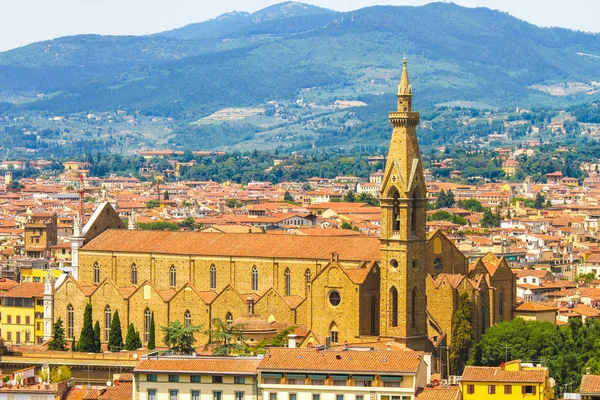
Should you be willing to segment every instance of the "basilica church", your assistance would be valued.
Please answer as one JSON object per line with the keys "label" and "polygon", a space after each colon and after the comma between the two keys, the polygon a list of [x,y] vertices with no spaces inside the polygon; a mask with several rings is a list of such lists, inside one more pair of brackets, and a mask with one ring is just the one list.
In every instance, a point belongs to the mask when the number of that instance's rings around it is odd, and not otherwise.
{"label": "basilica church", "polygon": [[359,343],[394,340],[414,350],[431,351],[452,346],[452,316],[463,293],[468,294],[472,306],[474,332],[476,341],[492,324],[512,319],[516,298],[516,282],[506,261],[491,254],[471,263],[442,232],[426,237],[426,188],[416,131],[420,116],[412,108],[412,91],[405,59],[397,96],[397,110],[388,114],[393,127],[381,193],[381,238],[333,235],[324,237],[285,235],[144,231],[126,228],[109,203],[101,204],[83,229],[77,229],[72,239],[72,272],[45,284],[45,337],[50,338],[53,321],[62,317],[68,338],[78,337],[83,324],[84,303],[93,303],[93,321],[100,321],[102,341],[107,341],[113,314],[118,310],[124,330],[131,322],[145,343],[148,339],[152,313],[158,327],[175,320],[209,328],[214,317],[229,322],[252,322],[255,327],[297,325],[302,345],[330,343]]}

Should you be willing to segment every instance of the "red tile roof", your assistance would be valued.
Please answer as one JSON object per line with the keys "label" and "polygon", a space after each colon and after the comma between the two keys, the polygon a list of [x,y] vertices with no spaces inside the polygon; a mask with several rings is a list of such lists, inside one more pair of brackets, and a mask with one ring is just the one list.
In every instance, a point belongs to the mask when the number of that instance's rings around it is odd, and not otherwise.
{"label": "red tile roof", "polygon": [[153,359],[140,361],[133,372],[161,372],[176,371],[180,373],[197,373],[201,372],[209,374],[211,373],[220,374],[255,374],[257,370],[260,360],[256,358],[250,358],[234,357],[224,358],[211,357],[205,358],[199,357],[194,359],[190,358],[182,359]]}
{"label": "red tile roof", "polygon": [[330,259],[332,253],[337,251],[340,260],[367,261],[380,260],[380,242],[378,238],[365,237],[361,236],[356,237],[324,236],[315,237],[311,236],[248,234],[229,234],[194,232],[173,232],[130,230],[108,230],[84,246],[82,250],[86,251],[113,251],[138,253],[175,254],[209,256],[213,255],[259,257],[314,259]]}
{"label": "red tile roof", "polygon": [[17,286],[2,294],[2,297],[21,298],[25,298],[42,297],[44,290],[44,283],[38,282],[25,282]]}
{"label": "red tile roof", "polygon": [[585,374],[582,378],[579,392],[583,395],[600,395],[600,375],[589,375]]}
{"label": "red tile roof", "polygon": [[421,362],[422,354],[408,350],[403,350],[341,351],[318,351],[312,348],[307,349],[303,348],[269,348],[269,354],[260,363],[259,370],[270,371],[338,371],[364,373],[415,373]]}
{"label": "red tile roof", "polygon": [[467,366],[464,371],[462,377],[462,382],[504,382],[527,383],[543,383],[546,376],[546,370],[535,370],[507,371],[497,367],[481,367]]}

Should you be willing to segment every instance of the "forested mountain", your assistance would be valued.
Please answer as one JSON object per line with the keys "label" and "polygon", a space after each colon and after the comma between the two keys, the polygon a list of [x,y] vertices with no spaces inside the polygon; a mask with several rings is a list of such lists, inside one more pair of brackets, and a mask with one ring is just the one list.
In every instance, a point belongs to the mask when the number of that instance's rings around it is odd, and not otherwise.
{"label": "forested mountain", "polygon": [[[376,116],[381,120],[394,102],[392,96],[399,78],[402,57],[409,57],[416,107],[422,109],[441,104],[468,104],[483,107],[504,107],[546,105],[568,105],[598,99],[600,75],[600,35],[555,28],[540,28],[503,13],[483,8],[466,8],[444,2],[418,7],[376,6],[349,12],[338,12],[289,1],[252,14],[233,12],[212,20],[148,36],[103,36],[87,35],[59,38],[0,53],[0,113],[12,115],[30,112],[42,112],[56,115],[121,110],[139,115],[170,117],[183,123],[194,121],[226,107],[263,107],[269,102],[296,104],[301,98],[307,104],[327,106],[338,100],[360,100],[368,105],[359,110],[365,121]],[[186,133],[185,124],[174,131]]]}

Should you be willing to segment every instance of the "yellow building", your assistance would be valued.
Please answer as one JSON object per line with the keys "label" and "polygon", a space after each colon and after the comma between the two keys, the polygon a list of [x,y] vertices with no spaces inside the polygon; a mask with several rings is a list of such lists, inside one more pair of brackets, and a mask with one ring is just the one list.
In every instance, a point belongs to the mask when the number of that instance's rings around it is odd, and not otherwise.
{"label": "yellow building", "polygon": [[528,320],[533,320],[543,322],[547,322],[556,323],[556,315],[558,308],[538,303],[532,302],[524,302],[515,309],[515,317],[519,317]]}
{"label": "yellow building", "polygon": [[43,335],[43,299],[44,283],[39,283],[27,282],[19,285],[2,294],[0,332],[2,337],[7,344],[31,345],[41,343]]}
{"label": "yellow building", "polygon": [[57,244],[57,218],[56,214],[33,214],[28,216],[28,220],[24,227],[25,245],[25,252],[27,257],[35,258],[50,257],[50,247]]}
{"label": "yellow building", "polygon": [[513,399],[550,400],[554,399],[554,380],[549,377],[548,367],[528,367],[517,360],[505,363],[503,367],[479,367],[467,366],[464,371],[460,383],[461,392],[464,400],[506,399]]}
{"label": "yellow building", "polygon": [[56,268],[50,268],[46,262],[43,266],[39,265],[36,263],[32,263],[32,265],[25,266],[20,268],[20,277],[21,283],[30,282],[43,282],[45,278],[47,278],[49,273],[55,280],[61,275],[62,271]]}
{"label": "yellow building", "polygon": [[[93,320],[103,322],[118,309],[124,329],[131,322],[147,342],[152,313],[157,326],[166,326],[171,320],[187,321],[210,329],[214,317],[229,322],[249,315],[266,323],[302,326],[301,346],[347,342],[351,343],[394,340],[416,350],[441,349],[436,354],[446,355],[452,336],[451,320],[461,294],[467,293],[472,304],[476,340],[494,323],[511,319],[516,300],[516,281],[505,260],[489,254],[472,264],[443,233],[438,232],[428,240],[426,236],[426,187],[416,131],[420,116],[412,108],[412,91],[405,62],[398,91],[396,110],[388,115],[393,128],[381,191],[381,237],[232,234],[201,232],[171,232],[127,230],[109,203],[101,204],[81,232],[77,226],[72,241],[72,275],[59,281],[53,294],[53,318],[63,318],[68,338],[77,337],[83,322],[83,303],[93,304]],[[110,325],[101,322],[101,339],[107,338]],[[448,364],[435,359],[434,365]]]}

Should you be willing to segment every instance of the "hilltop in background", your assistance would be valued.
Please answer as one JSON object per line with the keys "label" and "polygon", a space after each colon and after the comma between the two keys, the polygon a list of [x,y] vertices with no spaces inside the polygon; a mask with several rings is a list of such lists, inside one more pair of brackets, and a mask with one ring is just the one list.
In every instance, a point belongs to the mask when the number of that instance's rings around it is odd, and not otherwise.
{"label": "hilltop in background", "polygon": [[[148,36],[105,36],[81,35],[37,43],[0,54],[0,114],[21,132],[38,135],[35,142],[49,140],[45,149],[84,138],[83,153],[96,145],[129,151],[152,147],[174,147],[195,149],[282,149],[291,150],[333,146],[340,147],[386,145],[386,114],[395,104],[393,96],[399,79],[403,57],[407,55],[417,108],[423,110],[442,105],[489,109],[542,106],[564,107],[600,98],[600,35],[555,28],[540,28],[503,13],[483,8],[464,8],[453,4],[435,3],[419,7],[373,7],[342,13],[298,3],[284,3],[253,13],[230,12],[216,19]],[[13,123],[23,117],[27,124]],[[49,117],[59,124],[48,124]]]}

